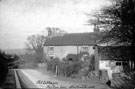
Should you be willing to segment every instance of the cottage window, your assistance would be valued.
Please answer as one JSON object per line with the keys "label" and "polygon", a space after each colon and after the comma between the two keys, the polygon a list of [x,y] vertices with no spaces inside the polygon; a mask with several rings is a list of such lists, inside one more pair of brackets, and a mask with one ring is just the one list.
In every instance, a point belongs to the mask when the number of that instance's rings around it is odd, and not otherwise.
{"label": "cottage window", "polygon": [[121,66],[121,62],[116,62],[116,66]]}
{"label": "cottage window", "polygon": [[50,54],[54,54],[54,47],[48,47],[48,53]]}
{"label": "cottage window", "polygon": [[81,48],[81,51],[84,52],[88,52],[89,48],[88,50],[88,46],[85,46]]}
{"label": "cottage window", "polygon": [[54,59],[54,57],[52,56],[50,56],[50,59]]}

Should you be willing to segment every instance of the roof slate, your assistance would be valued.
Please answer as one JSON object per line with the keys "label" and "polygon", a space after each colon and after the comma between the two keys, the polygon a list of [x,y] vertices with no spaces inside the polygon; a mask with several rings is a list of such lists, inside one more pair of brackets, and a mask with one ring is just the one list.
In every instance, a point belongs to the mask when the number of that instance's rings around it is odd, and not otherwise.
{"label": "roof slate", "polygon": [[98,37],[98,35],[94,33],[70,33],[66,34],[62,36],[55,36],[51,38],[48,38],[45,43],[44,46],[64,46],[69,45],[67,46],[71,45],[69,46],[73,45],[77,45],[75,46],[80,45],[96,45],[96,40]]}

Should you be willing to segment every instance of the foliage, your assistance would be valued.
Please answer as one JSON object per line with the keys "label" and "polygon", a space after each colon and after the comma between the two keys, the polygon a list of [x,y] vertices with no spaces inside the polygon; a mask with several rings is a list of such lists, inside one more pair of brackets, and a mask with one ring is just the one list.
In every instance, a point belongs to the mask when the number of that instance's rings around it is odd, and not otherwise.
{"label": "foliage", "polygon": [[64,75],[68,77],[70,77],[75,74],[79,74],[78,73],[80,70],[82,66],[81,67],[81,62],[74,62],[70,64],[64,64],[60,66],[59,65],[60,71],[63,71]]}
{"label": "foliage", "polygon": [[[38,59],[38,58],[37,54],[33,53],[35,54],[27,54],[19,55],[20,59],[23,59],[23,64],[25,64],[21,66],[23,67],[35,67],[37,63],[43,63],[42,60]],[[28,64],[29,64],[29,65],[28,66]]]}
{"label": "foliage", "polygon": [[7,59],[9,60],[8,63],[8,67],[11,68],[19,68],[20,66],[23,62],[18,55],[14,55],[14,57],[12,54],[11,58]]}
{"label": "foliage", "polygon": [[6,76],[8,72],[8,68],[7,59],[3,56],[5,56],[5,52],[4,54],[0,49],[0,87],[1,87],[5,80]]}
{"label": "foliage", "polygon": [[90,22],[94,24],[98,24],[100,27],[104,29],[104,33],[106,33],[104,37],[104,41],[106,42],[111,41],[116,43],[114,44],[117,44],[132,45],[130,44],[134,45],[134,40],[133,38],[135,31],[134,32],[135,26],[135,17],[134,19],[135,13],[135,9],[134,11],[135,5],[135,1],[133,0],[112,0],[113,3],[107,7],[105,7],[101,9],[101,13],[96,13],[94,14],[95,20],[91,19]]}
{"label": "foliage", "polygon": [[102,8],[100,12],[98,12],[93,15],[94,19],[91,19],[90,22],[92,24],[96,24],[98,25],[100,29],[102,29],[101,33],[103,36],[101,41],[99,42],[104,43],[108,43],[108,45],[123,46],[129,46],[129,53],[130,51],[129,56],[131,57],[131,61],[133,61],[135,65],[134,55],[135,53],[135,39],[134,41],[135,29],[135,0],[111,0],[112,2],[112,4],[106,7]]}
{"label": "foliage", "polygon": [[20,59],[19,56],[15,55],[10,55],[5,53],[4,51],[0,50],[0,88],[4,82],[6,78],[6,76],[8,72],[9,69],[12,68],[18,68],[20,63]]}
{"label": "foliage", "polygon": [[123,76],[119,76],[120,79],[123,80],[122,84],[121,84],[114,89],[134,89],[135,87],[135,72],[130,72],[132,73],[128,73]]}
{"label": "foliage", "polygon": [[47,70],[49,70],[53,72],[54,73],[55,73],[56,65],[59,65],[60,62],[58,58],[54,58],[56,59],[50,59],[50,61],[47,61]]}
{"label": "foliage", "polygon": [[18,68],[19,66],[22,62],[20,59],[21,58],[17,55],[6,54],[4,51],[0,50],[0,55],[4,57],[2,58],[5,58],[5,61],[4,62],[8,64],[8,68]]}
{"label": "foliage", "polygon": [[93,55],[92,54],[90,59],[91,59],[90,63],[89,68],[90,71],[94,71],[95,69],[95,56]]}
{"label": "foliage", "polygon": [[[58,66],[58,75],[60,75],[70,77],[74,74],[77,74],[79,71],[81,67],[81,62],[75,62],[71,63],[67,62],[66,63],[63,61],[61,61],[57,58],[50,60],[47,64],[47,69],[53,72],[54,73],[55,73],[56,65]],[[66,59],[65,58],[65,60],[66,60]]]}
{"label": "foliage", "polygon": [[98,50],[99,54],[100,55],[102,59],[107,60],[105,59],[114,60],[124,60],[131,59],[131,57],[129,56],[130,54],[129,50],[130,52],[129,47],[125,46],[105,46],[107,47],[98,46]]}

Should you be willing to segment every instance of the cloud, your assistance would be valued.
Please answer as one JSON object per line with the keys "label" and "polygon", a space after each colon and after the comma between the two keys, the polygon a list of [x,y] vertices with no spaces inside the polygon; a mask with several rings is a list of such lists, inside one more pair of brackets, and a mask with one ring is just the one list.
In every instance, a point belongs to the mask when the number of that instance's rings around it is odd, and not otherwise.
{"label": "cloud", "polygon": [[[19,47],[16,45],[21,45],[25,44],[23,43],[27,36],[29,35],[38,33],[45,29],[47,27],[59,27],[62,29],[67,31],[68,32],[79,32],[92,31],[91,27],[88,27],[84,26],[88,19],[85,13],[91,13],[92,11],[93,10],[98,8],[103,5],[105,5],[106,2],[102,2],[108,0],[2,0],[0,3],[0,35],[2,35],[2,38],[1,36],[0,40],[6,40],[6,42],[2,41],[0,44],[0,47],[10,48]],[[19,40],[23,40],[19,42],[18,43]],[[9,47],[8,43],[9,44],[11,45]],[[6,32],[6,36],[5,34]],[[11,40],[12,38],[12,42]]]}

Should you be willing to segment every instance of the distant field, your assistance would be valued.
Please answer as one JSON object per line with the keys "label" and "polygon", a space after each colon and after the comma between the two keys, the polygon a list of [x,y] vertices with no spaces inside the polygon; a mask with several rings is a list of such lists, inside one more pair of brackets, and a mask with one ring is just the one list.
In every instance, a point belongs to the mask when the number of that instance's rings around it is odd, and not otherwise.
{"label": "distant field", "polygon": [[26,50],[24,49],[6,49],[4,50],[6,54],[13,54],[22,55],[26,53]]}

